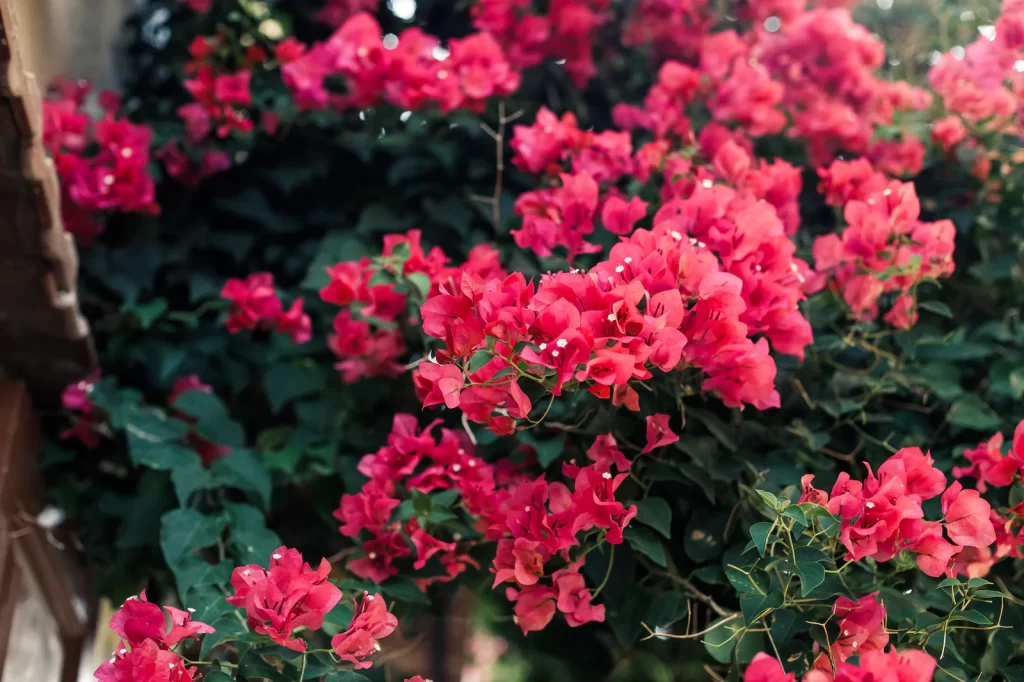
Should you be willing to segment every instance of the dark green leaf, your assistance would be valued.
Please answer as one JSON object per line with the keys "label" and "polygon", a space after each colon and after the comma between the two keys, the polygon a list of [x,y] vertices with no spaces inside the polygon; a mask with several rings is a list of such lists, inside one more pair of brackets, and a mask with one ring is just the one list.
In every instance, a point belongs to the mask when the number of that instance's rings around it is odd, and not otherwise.
{"label": "dark green leaf", "polygon": [[805,562],[797,565],[797,570],[801,578],[801,595],[805,597],[816,587],[822,584],[825,578],[825,568],[818,563],[814,562]]}
{"label": "dark green leaf", "polygon": [[272,410],[277,414],[288,403],[296,399],[316,393],[323,389],[326,377],[322,371],[316,367],[292,364],[286,364],[273,367],[266,374],[263,382],[265,391]]}
{"label": "dark green leaf", "polygon": [[[207,516],[193,509],[178,509],[166,513],[161,518],[160,544],[166,560],[172,567],[199,549],[215,544],[224,530],[226,519],[221,516]],[[187,585],[179,585],[179,589],[187,589]]]}
{"label": "dark green leaf", "polygon": [[262,679],[269,680],[272,682],[294,682],[264,660],[257,649],[250,649],[244,653],[239,661],[238,668],[239,675],[250,681]]}
{"label": "dark green leaf", "polygon": [[779,501],[777,497],[773,494],[769,492],[761,490],[756,490],[756,492],[761,498],[771,509],[776,510],[779,506]]}
{"label": "dark green leaf", "polygon": [[780,610],[773,613],[771,628],[772,637],[777,645],[783,645],[789,642],[792,638],[796,628],[798,619],[797,613],[787,610]]}
{"label": "dark green leaf", "polygon": [[208,469],[204,467],[200,458],[194,451],[182,448],[177,460],[172,466],[171,477],[180,506],[187,506],[193,493],[199,490],[210,488],[214,486],[213,478]]}
{"label": "dark green leaf", "polygon": [[178,396],[173,404],[175,408],[195,418],[197,422],[195,429],[200,436],[216,444],[234,447],[240,447],[244,445],[244,432],[241,426],[236,422],[232,421],[223,402],[217,397],[211,393],[196,390],[184,393]]}
{"label": "dark green leaf", "polygon": [[748,593],[741,595],[740,600],[741,610],[746,624],[750,625],[768,612],[782,606],[784,602],[784,598],[781,590],[777,590],[765,595],[754,593]]}
{"label": "dark green leaf", "polygon": [[[206,659],[213,648],[227,642],[243,639],[251,632],[233,613],[222,617],[213,623],[209,623],[215,631],[204,636],[200,651],[200,659]],[[208,681],[208,677],[204,675],[202,679]]]}
{"label": "dark green leaf", "polygon": [[431,602],[429,599],[412,580],[405,578],[391,578],[380,585],[380,590],[386,595],[407,602],[427,605]]}
{"label": "dark green leaf", "polygon": [[992,621],[982,614],[974,610],[967,609],[969,610],[957,611],[949,617],[950,622],[965,621],[979,625],[992,625]]}
{"label": "dark green leaf", "polygon": [[687,599],[683,594],[676,592],[664,592],[654,597],[647,614],[645,622],[652,628],[661,627],[667,627],[683,618],[687,612]]}
{"label": "dark green leaf", "polygon": [[667,560],[664,548],[660,540],[649,529],[633,526],[629,526],[625,530],[623,535],[634,549],[645,555],[661,567],[667,567]]}
{"label": "dark green leaf", "polygon": [[929,311],[952,320],[954,315],[947,304],[937,301],[922,301],[918,303],[918,307],[923,310]]}
{"label": "dark green leaf", "polygon": [[667,538],[671,538],[671,527],[672,513],[668,504],[663,498],[655,497],[648,497],[635,503],[637,510],[637,520],[653,528]]}
{"label": "dark green leaf", "polygon": [[211,471],[218,484],[254,493],[264,508],[269,508],[272,488],[272,481],[269,473],[261,457],[249,449],[235,449],[227,455],[219,458],[211,464]]}
{"label": "dark green leaf", "polygon": [[752,525],[750,529],[750,533],[752,540],[760,555],[764,556],[768,540],[774,525],[773,523],[767,522],[759,522]]}

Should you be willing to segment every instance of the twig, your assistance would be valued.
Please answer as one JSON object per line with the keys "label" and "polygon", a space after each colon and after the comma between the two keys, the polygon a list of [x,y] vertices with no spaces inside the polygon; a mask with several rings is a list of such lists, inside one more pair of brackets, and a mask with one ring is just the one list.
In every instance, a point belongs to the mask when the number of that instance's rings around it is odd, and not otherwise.
{"label": "twig", "polygon": [[650,628],[645,622],[641,623],[642,627],[648,632],[648,636],[640,641],[646,641],[652,638],[659,637],[673,639],[691,639],[698,638],[709,632],[714,630],[738,617],[741,614],[735,613],[727,617],[702,630],[691,634],[682,635],[678,635],[667,633],[657,633]]}
{"label": "twig", "polygon": [[493,195],[489,197],[473,194],[469,195],[471,199],[490,204],[492,209],[492,219],[493,227],[496,233],[500,231],[501,223],[500,203],[502,191],[504,168],[505,170],[504,155],[505,134],[507,125],[523,115],[523,111],[519,110],[508,116],[505,113],[505,102],[498,102],[498,119],[497,130],[482,122],[480,128],[494,140],[496,151],[496,175]]}
{"label": "twig", "polygon": [[734,616],[738,614],[729,611],[717,604],[713,598],[699,590],[688,580],[672,573],[664,572],[663,575],[692,592],[694,597],[709,607],[720,616]]}

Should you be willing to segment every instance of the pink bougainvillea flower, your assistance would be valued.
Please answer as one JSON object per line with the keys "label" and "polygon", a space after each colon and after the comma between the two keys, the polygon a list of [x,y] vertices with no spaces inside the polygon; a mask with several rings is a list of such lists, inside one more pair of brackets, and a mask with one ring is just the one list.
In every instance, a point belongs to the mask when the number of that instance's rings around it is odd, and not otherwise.
{"label": "pink bougainvillea flower", "polygon": [[646,417],[647,429],[647,442],[642,452],[649,453],[655,449],[679,441],[679,436],[671,430],[668,424],[670,416],[666,414],[657,414]]}
{"label": "pink bougainvillea flower", "polygon": [[794,673],[786,673],[781,663],[775,658],[763,652],[756,654],[744,672],[743,682],[796,682]]}
{"label": "pink bougainvillea flower", "polygon": [[879,593],[875,592],[864,597],[855,602],[842,596],[837,599],[833,608],[833,614],[838,619],[839,633],[830,650],[836,661],[843,661],[852,656],[861,655],[870,651],[883,650],[888,643],[889,637],[885,630],[886,612],[884,606],[876,599]]}
{"label": "pink bougainvillea flower", "polygon": [[323,558],[316,570],[304,562],[299,551],[282,546],[272,553],[268,570],[255,564],[235,568],[230,579],[235,594],[226,598],[230,604],[245,608],[250,626],[258,633],[267,635],[277,643],[297,651],[305,651],[306,641],[292,636],[294,630],[302,627],[312,630],[320,629],[325,615],[341,600],[341,590],[327,580],[332,566]]}
{"label": "pink bougainvillea flower", "polygon": [[987,547],[995,542],[996,536],[990,517],[992,509],[990,504],[982,498],[977,490],[963,489],[959,482],[954,482],[942,496],[942,509],[945,516],[944,522],[946,533],[954,543],[968,547]]}
{"label": "pink bougainvillea flower", "polygon": [[355,609],[351,623],[345,631],[334,636],[331,640],[331,646],[342,660],[350,662],[357,670],[371,667],[372,663],[366,659],[381,650],[378,640],[389,636],[398,626],[397,618],[387,611],[387,606],[381,596],[364,593],[362,599],[356,602]]}

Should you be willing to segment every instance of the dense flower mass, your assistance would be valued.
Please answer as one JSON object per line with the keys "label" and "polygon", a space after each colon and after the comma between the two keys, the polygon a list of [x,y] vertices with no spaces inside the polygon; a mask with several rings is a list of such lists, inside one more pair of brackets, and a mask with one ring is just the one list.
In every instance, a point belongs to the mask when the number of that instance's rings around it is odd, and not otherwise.
{"label": "dense flower mass", "polygon": [[[914,554],[917,565],[925,574],[935,577],[956,576],[955,557],[966,548],[986,548],[996,542],[996,531],[990,518],[992,507],[976,490],[963,488],[958,481],[946,488],[946,476],[935,467],[932,458],[918,448],[904,448],[888,459],[875,473],[869,470],[867,479],[863,482],[852,480],[845,471],[840,474],[830,494],[812,487],[813,475],[803,476],[801,501],[819,504],[841,519],[840,540],[847,551],[846,560],[855,561],[868,557],[880,562],[888,561],[904,550]],[[925,520],[922,503],[941,494],[942,521]]]}
{"label": "dense flower mass", "polygon": [[[346,20],[328,40],[314,45],[282,66],[282,76],[300,108],[315,109],[330,107],[341,109],[368,107],[383,102],[415,110],[434,103],[445,112],[463,108],[481,112],[487,98],[511,95],[519,87],[520,75],[510,65],[500,46],[489,33],[480,33],[451,41],[443,59],[438,59],[440,42],[415,27],[400,33],[393,50],[385,47],[380,26],[370,14],[359,13]],[[324,81],[329,78],[343,79],[346,85],[344,95],[330,91]]]}
{"label": "dense flower mass", "polygon": [[471,249],[465,263],[457,267],[448,265],[449,259],[437,246],[427,252],[422,244],[420,231],[412,230],[405,234],[385,235],[382,255],[374,261],[368,258],[357,261],[342,262],[327,268],[329,283],[319,291],[322,300],[342,307],[333,322],[334,334],[329,337],[329,347],[338,359],[337,367],[345,383],[353,383],[364,377],[381,376],[397,376],[405,370],[398,360],[406,350],[402,332],[397,325],[416,313],[408,309],[409,295],[416,301],[454,280],[464,271],[482,276],[496,276],[505,274],[498,261],[498,254],[491,246],[483,244]]}
{"label": "dense flower mass", "polygon": [[111,93],[105,93],[99,98],[104,111],[102,119],[94,120],[85,109],[90,88],[87,82],[74,83],[58,81],[43,106],[44,132],[43,143],[52,157],[62,184],[62,216],[65,228],[83,245],[88,245],[103,229],[102,214],[113,211],[154,215],[160,211],[155,194],[155,183],[148,169],[151,153],[152,132],[148,127],[134,124],[117,116],[118,98]]}
{"label": "dense flower mass", "polygon": [[[802,682],[931,682],[937,666],[936,660],[924,651],[909,649],[901,652],[891,649],[887,652],[880,649],[867,652],[860,656],[859,663],[837,662],[834,671],[826,659],[824,667],[815,666],[803,676]],[[796,682],[796,674],[786,673],[781,663],[775,658],[765,653],[758,653],[744,672],[743,682]]]}
{"label": "dense flower mass", "polygon": [[[492,568],[495,588],[509,582],[505,595],[516,604],[515,619],[524,632],[543,629],[560,612],[571,627],[605,619],[604,607],[592,604],[593,597],[581,572],[584,554],[583,536],[595,528],[601,531],[599,537],[611,544],[623,543],[623,531],[637,513],[636,506],[627,507],[615,499],[615,492],[628,476],[629,463],[610,436],[599,438],[588,454],[595,462],[585,468],[568,462],[561,471],[571,485],[528,476],[524,471],[500,471],[475,455],[472,444],[462,434],[442,428],[439,441],[432,434],[435,423],[420,431],[412,415],[396,415],[388,445],[360,460],[359,471],[371,480],[357,493],[343,496],[336,515],[342,535],[362,539],[363,556],[350,561],[347,568],[357,576],[380,582],[399,573],[401,562],[412,559],[412,569],[421,570],[434,558],[444,570],[443,574],[416,580],[423,590],[432,583],[450,581],[469,566],[478,567],[467,553],[478,543],[454,534],[445,541],[427,532],[431,513],[405,511],[409,496],[440,496],[447,508],[455,505],[451,501],[459,498],[471,524],[497,549]],[[676,437],[670,432],[651,444],[651,449],[671,443]]]}
{"label": "dense flower mass", "polygon": [[303,298],[296,298],[289,309],[285,311],[274,287],[273,276],[269,273],[255,273],[243,279],[232,279],[226,282],[220,296],[230,302],[229,314],[227,320],[227,328],[232,333],[257,329],[272,330],[290,337],[293,342],[299,344],[307,342],[311,337],[311,320],[303,310]]}
{"label": "dense flower mass", "polygon": [[949,276],[954,270],[953,260],[955,228],[951,221],[924,222],[920,220],[920,204],[913,184],[888,180],[864,161],[835,161],[827,168],[819,170],[823,191],[833,204],[842,205],[846,226],[841,233],[819,237],[814,244],[815,267],[829,278],[829,284],[842,294],[843,299],[857,318],[869,320],[878,316],[880,298],[887,294],[893,296],[891,306],[884,319],[895,327],[906,329],[916,323],[917,315],[916,285],[929,278],[935,279]]}

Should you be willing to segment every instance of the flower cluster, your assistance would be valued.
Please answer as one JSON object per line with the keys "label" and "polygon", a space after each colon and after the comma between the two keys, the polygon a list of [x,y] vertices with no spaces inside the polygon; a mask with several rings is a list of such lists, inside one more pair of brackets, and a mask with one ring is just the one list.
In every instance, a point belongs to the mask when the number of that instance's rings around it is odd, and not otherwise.
{"label": "flower cluster", "polygon": [[222,50],[230,51],[230,46],[219,36],[196,36],[189,49],[192,60],[187,67],[193,77],[184,81],[184,85],[195,101],[179,107],[177,113],[185,121],[188,140],[194,144],[204,141],[212,131],[221,139],[235,132],[248,133],[255,127],[252,118],[253,95],[251,90],[252,64],[262,62],[266,55],[262,48],[253,45],[239,70],[225,70],[218,56]]}
{"label": "flower cluster", "polygon": [[306,640],[292,636],[295,630],[301,627],[313,632],[321,627],[324,617],[341,600],[342,594],[340,589],[327,580],[332,566],[323,558],[315,571],[297,550],[281,547],[271,554],[268,570],[257,564],[236,567],[232,573],[230,581],[235,594],[226,598],[228,603],[245,609],[249,624],[255,632],[268,636],[276,643],[296,651],[306,651]]}
{"label": "flower cluster", "polygon": [[442,284],[453,282],[461,272],[471,272],[483,277],[504,275],[499,263],[497,251],[485,243],[471,249],[465,263],[458,267],[448,266],[448,257],[437,246],[427,252],[422,245],[420,231],[412,229],[409,233],[385,235],[382,256],[375,259],[364,258],[359,261],[346,261],[327,268],[329,283],[321,289],[320,296],[324,301],[343,307],[333,322],[334,333],[329,339],[329,346],[339,361],[336,366],[346,383],[353,383],[364,377],[379,376],[396,376],[405,370],[396,360],[406,351],[399,323],[409,317],[407,289],[411,284],[418,298],[439,290]]}
{"label": "flower cluster", "polygon": [[[806,475],[801,479],[802,491],[801,501],[820,505],[841,519],[839,539],[847,551],[846,559],[853,562],[868,556],[879,562],[888,561],[905,550],[914,554],[918,567],[929,576],[956,576],[955,557],[966,548],[987,548],[996,541],[996,532],[991,519],[992,506],[975,490],[963,488],[958,481],[946,488],[946,476],[934,467],[932,458],[917,448],[904,448],[889,458],[878,470],[877,476],[870,469],[864,482],[852,480],[846,472],[841,472],[829,495],[812,487],[813,475]],[[926,520],[922,503],[941,494],[942,521]]]}
{"label": "flower cluster", "polygon": [[[330,106],[338,109],[363,108],[386,102],[408,109],[419,109],[435,103],[445,112],[463,108],[481,112],[487,99],[510,95],[519,87],[520,75],[511,66],[497,41],[488,33],[477,33],[464,38],[451,40],[445,53],[438,41],[417,28],[406,29],[397,38],[397,45],[385,46],[380,26],[370,14],[360,13],[350,18],[328,39],[295,56],[282,66],[282,76],[301,109],[318,109]],[[324,81],[329,78],[340,79],[345,83],[345,94],[334,93]]]}
{"label": "flower cluster", "polygon": [[853,162],[835,161],[828,168],[819,170],[823,192],[831,203],[842,206],[846,226],[840,234],[830,234],[818,238],[814,245],[815,268],[828,276],[830,286],[841,292],[844,300],[858,319],[871,320],[878,315],[880,298],[887,293],[895,297],[884,319],[895,327],[907,329],[917,321],[916,287],[923,279],[946,277],[953,273],[955,227],[951,221],[924,222],[920,220],[920,204],[913,184],[894,180],[888,181],[863,160]]}
{"label": "flower cluster", "polygon": [[1024,65],[1021,61],[1024,56],[1024,6],[1013,0],[1003,0],[1001,15],[992,34],[979,36],[973,43],[964,48],[944,54],[929,72],[929,84],[942,99],[943,106],[952,116],[934,123],[932,136],[945,147],[951,147],[966,138],[970,132],[1000,131],[1013,123],[1015,115],[1019,122],[1024,86]]}
{"label": "flower cluster", "polygon": [[[623,530],[637,514],[636,506],[627,507],[615,499],[615,492],[629,474],[624,470],[612,473],[612,464],[619,461],[628,469],[629,463],[615,445],[614,437],[606,436],[599,439],[587,454],[597,462],[583,467],[571,462],[563,464],[563,475],[574,482],[572,488],[560,482],[550,483],[543,478],[524,481],[499,492],[491,508],[483,517],[487,538],[498,543],[492,570],[495,575],[493,588],[507,582],[513,584],[505,590],[507,598],[515,603],[514,618],[524,634],[545,628],[557,612],[562,614],[569,626],[576,627],[589,622],[604,622],[605,606],[592,604],[598,593],[590,591],[581,572],[585,562],[584,534],[598,528],[597,542],[614,545],[623,543]],[[573,557],[571,549],[582,549]]]}
{"label": "flower cluster", "polygon": [[[464,433],[442,429],[439,439],[432,435],[436,422],[419,431],[413,415],[396,415],[388,444],[360,461],[358,470],[370,479],[358,493],[343,496],[335,515],[342,523],[339,531],[347,537],[362,538],[362,556],[349,562],[348,569],[355,575],[378,583],[401,572],[396,562],[414,558],[412,569],[421,570],[435,556],[445,573],[415,581],[423,589],[435,582],[448,582],[468,567],[480,568],[468,553],[479,541],[452,534],[450,542],[431,535],[424,526],[437,511],[417,512],[415,497],[435,494],[442,513],[436,528],[442,528],[458,498],[470,522],[497,551],[490,571],[495,574],[494,587],[507,583],[506,595],[515,605],[515,618],[524,633],[545,628],[559,611],[571,627],[604,619],[604,607],[592,604],[593,596],[581,572],[586,551],[593,542],[623,543],[623,531],[638,511],[615,500],[615,492],[627,477],[630,464],[610,434],[598,438],[587,453],[594,463],[584,467],[568,462],[562,472],[572,485],[527,476],[523,471],[497,468],[478,458]],[[666,427],[666,414],[650,418],[647,452],[679,439]],[[601,530],[596,537],[588,531]]]}
{"label": "flower cluster", "polygon": [[606,0],[554,0],[546,5],[546,14],[533,13],[530,0],[477,0],[472,7],[473,25],[479,30],[492,33],[506,50],[512,66],[519,69],[537,65],[546,59],[558,61],[577,87],[583,88],[597,72],[592,55],[597,32],[610,18],[610,3]]}
{"label": "flower cluster", "polygon": [[[120,645],[110,658],[95,671],[95,677],[100,682],[191,682],[200,679],[195,667],[188,668],[179,655],[171,649],[180,642],[214,632],[214,628],[192,619],[192,610],[184,611],[168,606],[161,607],[148,601],[143,591],[138,597],[130,597],[111,618],[109,626],[120,639]],[[169,629],[165,612],[170,617]]]}
{"label": "flower cluster", "polygon": [[690,125],[685,110],[695,99],[706,105],[714,121],[734,125],[755,137],[784,131],[807,141],[809,155],[814,163],[827,163],[839,150],[899,160],[891,165],[914,173],[920,168],[924,150],[919,141],[909,138],[896,143],[883,140],[872,144],[876,126],[892,123],[894,111],[920,110],[928,107],[931,95],[904,82],[884,80],[873,73],[884,63],[884,45],[866,29],[854,22],[848,9],[832,5],[805,11],[804,3],[752,2],[741,9],[758,27],[741,35],[732,29],[710,33],[714,21],[706,2],[694,0],[683,3],[645,0],[637,3],[624,31],[626,45],[652,45],[657,56],[667,59],[657,85],[649,93],[642,109],[618,106],[620,117],[631,111],[634,124],[664,135],[686,136]]}
{"label": "flower cluster", "polygon": [[[489,280],[466,273],[451,286],[445,285],[421,307],[424,332],[446,342],[435,363],[421,363],[416,379],[426,403],[461,407],[471,421],[488,424],[497,433],[510,433],[517,419],[526,419],[533,404],[520,385],[520,379],[546,384],[557,397],[567,383],[636,410],[640,398],[630,382],[651,379],[653,368],[666,373],[693,365],[707,375],[700,389],[717,393],[728,406],[754,405],[760,409],[779,405],[774,387],[775,367],[766,339],[751,338],[763,334],[779,351],[801,357],[812,331],[797,306],[809,284],[807,264],[794,257],[795,248],[772,206],[746,193],[722,186],[707,177],[692,187],[688,198],[668,200],[654,217],[652,229],[637,229],[612,248],[608,257],[586,272],[579,269],[544,276],[537,286],[518,273]],[[561,210],[545,209],[519,233],[547,228],[556,214],[578,224],[589,219],[596,207],[597,187],[587,171],[563,179]],[[644,207],[612,197],[602,211],[606,223],[627,234]],[[735,160],[728,173],[740,177],[745,151],[726,143],[714,158]],[[486,349],[493,357],[484,364],[465,362]],[[529,143],[521,135],[520,148]]]}
{"label": "flower cluster", "polygon": [[439,440],[432,435],[436,422],[421,431],[414,415],[396,414],[387,444],[374,453],[364,456],[359,463],[359,471],[370,479],[358,493],[344,495],[334,516],[342,522],[339,531],[349,538],[367,537],[362,543],[363,556],[349,562],[348,569],[355,575],[378,583],[400,572],[395,562],[414,557],[413,569],[420,570],[436,555],[446,574],[418,580],[418,584],[424,589],[433,582],[448,582],[471,565],[478,567],[468,553],[474,542],[453,533],[451,541],[445,541],[431,535],[417,515],[401,513],[402,499],[414,494],[427,495],[436,491],[455,491],[460,495],[468,512],[476,517],[495,493],[497,482],[495,472],[491,466],[477,456],[464,434],[442,428]]}
{"label": "flower cluster", "polygon": [[294,343],[306,343],[311,337],[311,321],[308,315],[303,312],[303,298],[297,298],[288,310],[284,310],[281,302],[274,287],[273,275],[269,273],[254,273],[243,279],[229,279],[222,288],[221,297],[230,302],[229,314],[227,320],[227,329],[232,333],[255,329],[274,330],[290,337]]}
{"label": "flower cluster", "polygon": [[120,102],[113,93],[103,93],[99,99],[105,113],[101,119],[93,120],[84,108],[90,88],[87,82],[70,83],[58,81],[43,105],[44,146],[52,156],[61,183],[62,217],[65,229],[74,235],[80,244],[87,245],[103,230],[102,213],[113,211],[151,215],[159,213],[154,181],[148,170],[152,133],[149,127],[132,123],[116,115]]}
{"label": "flower cluster", "polygon": [[[857,663],[843,662],[837,663],[834,670],[826,658],[822,659],[823,665],[816,665],[803,676],[803,682],[888,682],[931,682],[937,666],[935,659],[924,651],[910,649],[900,652],[890,648],[889,652],[874,650],[862,654]],[[743,682],[796,682],[796,674],[786,673],[779,660],[765,653],[758,653],[745,671]]]}

